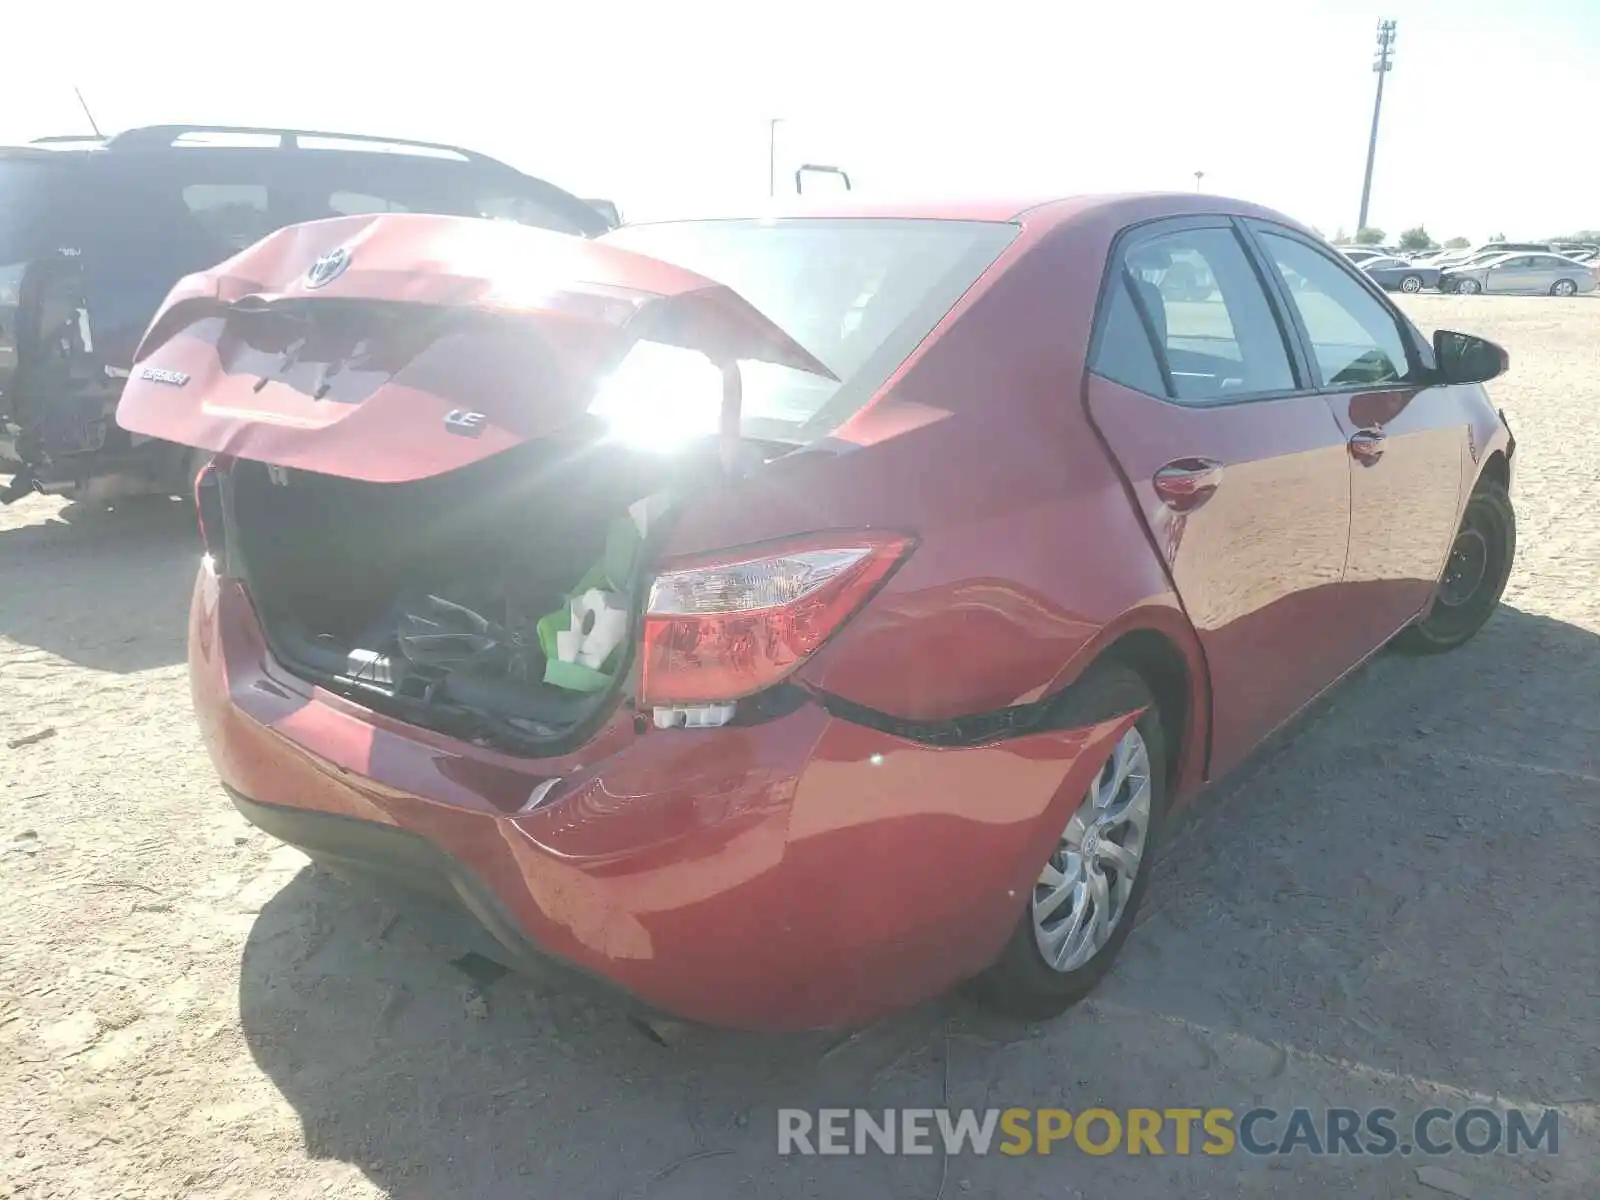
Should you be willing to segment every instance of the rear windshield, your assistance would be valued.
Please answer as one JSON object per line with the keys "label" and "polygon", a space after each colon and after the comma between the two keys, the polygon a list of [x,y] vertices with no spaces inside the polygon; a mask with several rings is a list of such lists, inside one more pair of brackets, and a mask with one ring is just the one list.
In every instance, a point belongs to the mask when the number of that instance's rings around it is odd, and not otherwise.
{"label": "rear windshield", "polygon": [[673,222],[625,227],[605,235],[604,240],[678,265],[731,287],[836,374],[838,382],[789,368],[758,362],[742,363],[745,431],[752,436],[799,443],[827,433],[859,409],[917,346],[1018,233],[1016,225],[987,222],[869,219],[787,219]]}

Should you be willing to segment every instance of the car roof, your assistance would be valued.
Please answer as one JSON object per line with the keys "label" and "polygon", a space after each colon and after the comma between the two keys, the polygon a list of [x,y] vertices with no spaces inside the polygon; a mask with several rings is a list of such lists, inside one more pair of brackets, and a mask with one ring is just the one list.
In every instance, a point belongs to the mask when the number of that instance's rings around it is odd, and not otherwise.
{"label": "car roof", "polygon": [[1085,219],[1108,219],[1120,226],[1165,216],[1212,215],[1254,217],[1305,230],[1304,226],[1283,214],[1242,200],[1188,192],[1089,194],[1058,197],[1028,197],[916,199],[858,198],[851,195],[791,199],[785,198],[759,206],[688,210],[632,223],[653,224],[690,220],[863,219],[973,221],[1018,224],[1035,233]]}

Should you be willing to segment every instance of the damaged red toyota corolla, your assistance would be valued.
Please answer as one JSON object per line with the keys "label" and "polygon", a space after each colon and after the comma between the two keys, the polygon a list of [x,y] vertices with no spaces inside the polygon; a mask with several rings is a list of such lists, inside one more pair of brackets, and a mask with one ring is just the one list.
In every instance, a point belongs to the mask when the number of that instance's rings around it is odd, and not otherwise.
{"label": "damaged red toyota corolla", "polygon": [[1128,937],[1171,806],[1232,767],[1267,734],[1385,643],[1441,651],[1467,640],[1492,614],[1512,562],[1511,435],[1478,385],[1505,370],[1505,354],[1477,337],[1441,332],[1429,343],[1360,273],[1299,226],[1257,207],[1199,196],[1142,196],[1015,206],[867,209],[628,227],[591,241],[480,220],[384,215],[292,226],[177,288],[147,334],[118,416],[125,428],[215,453],[197,496],[207,554],[195,588],[189,643],[194,694],[207,746],[233,799],[251,821],[342,873],[395,878],[461,902],[523,967],[559,962],[659,1010],[727,1026],[793,1028],[857,1023],[964,982],[1011,1011],[1047,1016],[1086,993]]}

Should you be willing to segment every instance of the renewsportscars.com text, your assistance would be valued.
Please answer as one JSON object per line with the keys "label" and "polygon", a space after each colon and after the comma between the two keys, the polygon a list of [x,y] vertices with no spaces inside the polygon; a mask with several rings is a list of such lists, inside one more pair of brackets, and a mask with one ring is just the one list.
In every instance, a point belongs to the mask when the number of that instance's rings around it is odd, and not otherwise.
{"label": "renewsportscars.com text", "polygon": [[1407,1117],[1390,1108],[1269,1109],[1194,1108],[1067,1109],[1014,1107],[1006,1109],[778,1109],[778,1150],[781,1155],[957,1155],[1082,1153],[1092,1155],[1272,1155],[1353,1156],[1559,1153],[1559,1114],[1553,1109],[1431,1108]]}

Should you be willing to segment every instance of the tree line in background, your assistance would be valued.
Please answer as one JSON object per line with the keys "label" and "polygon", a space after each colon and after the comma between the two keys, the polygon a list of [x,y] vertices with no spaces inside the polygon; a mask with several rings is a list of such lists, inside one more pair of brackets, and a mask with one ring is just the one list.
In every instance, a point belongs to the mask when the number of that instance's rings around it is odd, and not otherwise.
{"label": "tree line in background", "polygon": [[[1422,225],[1401,232],[1397,243],[1400,249],[1408,251],[1420,251],[1438,248],[1453,249],[1468,249],[1473,243],[1466,237],[1453,237],[1441,243],[1434,240]],[[1355,233],[1354,244],[1375,246],[1388,244],[1385,230],[1374,227],[1363,227]],[[1548,239],[1553,242],[1577,242],[1600,243],[1600,230],[1590,229]],[[1336,230],[1332,240],[1335,245],[1351,242],[1343,228]],[[1486,241],[1507,241],[1505,233],[1492,233]]]}

